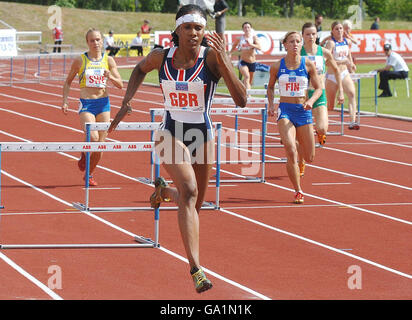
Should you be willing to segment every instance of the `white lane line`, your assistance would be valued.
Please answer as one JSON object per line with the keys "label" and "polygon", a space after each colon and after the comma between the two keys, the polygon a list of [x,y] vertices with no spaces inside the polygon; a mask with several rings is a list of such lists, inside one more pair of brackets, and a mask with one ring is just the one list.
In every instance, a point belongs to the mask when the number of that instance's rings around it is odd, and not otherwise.
{"label": "white lane line", "polygon": [[[362,139],[373,142],[383,144],[395,145],[401,147],[412,148],[412,147],[404,144],[388,142],[383,141],[379,140],[370,139],[347,135],[344,136],[347,137]],[[400,162],[364,155],[356,153],[351,153],[351,154],[360,156],[373,158],[377,160],[391,162],[406,165],[412,166],[412,164],[407,164]],[[39,93],[44,94],[59,96],[60,97],[61,95],[56,94],[29,88],[21,87],[17,86],[17,88],[30,91]],[[135,98],[133,99],[139,102],[144,102],[153,104],[154,103],[159,105],[163,107],[163,104],[159,102],[149,101]],[[21,99],[25,101],[37,103],[38,102],[17,97],[10,96],[5,94],[0,94],[1,95],[6,96],[12,98]],[[149,112],[134,109],[134,111],[142,113],[149,114]],[[261,122],[261,120],[252,118],[243,118],[245,119],[255,121]],[[350,152],[338,149],[334,149],[335,151],[348,153]],[[55,108],[60,108],[59,106],[55,106],[48,104],[43,105],[51,106]],[[114,94],[111,96],[119,98],[124,98]],[[152,92],[142,90],[145,93],[150,93]],[[120,108],[119,106],[112,105],[113,107]],[[76,87],[72,89],[79,91]],[[389,130],[397,130],[395,129],[386,129]],[[405,133],[411,133],[406,131],[405,131]],[[268,138],[274,138],[269,136],[268,136]],[[77,112],[75,109],[73,112]],[[272,124],[269,121],[268,124]],[[71,99],[76,99],[75,97]],[[404,131],[399,131],[402,132]],[[329,147],[324,147],[327,148]]]}
{"label": "white lane line", "polygon": [[[318,169],[335,173],[340,174],[347,176],[361,179],[374,182],[388,185],[394,187],[405,189],[410,191],[412,188],[383,181],[369,178],[365,177],[342,172],[334,170],[316,166],[312,164],[310,166]],[[138,179],[130,177],[121,173],[99,165],[98,167],[109,172],[119,175],[131,180],[141,183]],[[244,176],[235,174],[229,171],[221,169],[221,172],[225,172],[231,175],[237,176],[242,178],[246,178]],[[71,155],[63,153],[59,153],[73,159],[78,159]],[[30,142],[28,140],[12,135],[14,138],[21,139],[25,141]],[[0,132],[6,135],[10,135],[8,133],[0,130]],[[279,159],[276,157],[268,156],[266,157],[270,158]],[[357,210],[361,210],[361,208],[353,207]],[[292,191],[291,189],[286,188],[287,190]],[[49,124],[54,125],[53,123],[49,122]],[[379,214],[378,212],[373,214]],[[330,200],[324,200],[327,201],[332,201]],[[322,197],[318,199],[323,199]],[[112,140],[115,141],[117,140]],[[253,152],[255,151],[250,151]]]}
{"label": "white lane line", "polygon": [[55,300],[63,300],[63,298],[61,297],[33,276],[26,271],[5,255],[4,254],[0,252],[0,259],[1,259],[11,267],[38,287],[48,295]]}
{"label": "white lane line", "polygon": [[[349,205],[343,204],[341,205],[346,206],[347,206]],[[291,191],[290,188],[289,191]],[[276,186],[279,187],[281,186]],[[286,189],[288,189],[287,187]],[[320,199],[322,199],[321,197]],[[356,207],[355,209],[357,209]]]}
{"label": "white lane line", "polygon": [[[89,188],[89,191],[93,191],[106,190],[119,190],[122,188],[120,187],[92,187],[94,188]],[[84,190],[87,189],[83,187],[82,189]]]}
{"label": "white lane line", "polygon": [[[392,220],[406,224],[411,225],[412,225],[412,222],[387,215],[377,212],[358,207],[348,204],[322,197],[312,194],[307,193],[305,192],[304,194],[305,196],[314,198],[325,202],[334,203],[334,204],[350,208],[356,210],[354,211],[359,211],[367,213]],[[263,184],[275,187],[284,190],[292,192],[296,192],[293,189],[265,181]],[[245,178],[245,177],[239,174],[233,173],[226,170],[220,170],[223,172],[225,172],[234,176],[239,177]]]}
{"label": "white lane line", "polygon": [[79,212],[76,208],[76,211],[72,210],[74,211],[65,210],[67,211],[47,211],[29,212],[15,212],[1,213],[0,216],[13,216],[34,215],[47,215],[66,214],[70,214],[77,213]]}
{"label": "white lane line", "polygon": [[[387,159],[382,158],[368,155],[355,152],[348,151],[340,149],[332,148],[333,147],[324,146],[323,149],[339,152],[352,155],[380,161],[396,164],[408,166],[412,166],[412,163],[409,163],[403,162]],[[402,144],[402,146],[406,146],[404,145]]]}
{"label": "white lane line", "polygon": [[[231,285],[265,300],[271,300],[270,298],[263,295],[249,288],[244,286],[239,283],[229,279],[203,266],[203,270],[208,273]],[[64,200],[25,181],[8,173],[1,169],[1,173],[14,180],[25,185],[30,187],[39,192],[67,206],[72,207],[70,203]],[[89,212],[85,211],[80,211],[83,213],[94,219],[99,221],[105,224],[110,227],[128,235],[134,238],[137,235],[110,222]],[[163,247],[158,248],[168,254],[184,262],[188,263],[187,259],[178,254]]]}
{"label": "white lane line", "polygon": [[393,146],[403,147],[406,148],[411,148],[412,150],[412,146],[393,142],[388,142],[380,140],[373,139],[361,137],[349,135],[345,135],[345,137],[348,137],[354,139],[362,140],[372,142],[377,142],[383,144],[387,144]]}
{"label": "white lane line", "polygon": [[[331,202],[346,207],[377,215],[383,217],[400,222],[412,225],[412,222],[407,221],[389,216],[372,211],[346,204],[312,195],[308,194],[304,194],[327,202]],[[285,190],[293,192],[292,189],[270,183],[266,182],[264,184],[268,185]],[[112,225],[105,220],[90,213],[84,212],[86,214],[102,222],[108,224]],[[380,266],[381,265],[363,258],[354,256],[359,260],[369,263],[376,266]],[[255,223],[254,221],[258,222],[257,221],[231,212],[232,215],[240,217],[245,220]],[[398,271],[384,266],[383,267],[385,270],[396,273],[402,276],[404,273]],[[64,201],[57,198],[50,194],[51,197],[63,203],[67,203],[70,207],[71,205]],[[40,192],[47,195],[49,193],[35,187],[34,188]],[[241,175],[222,170],[230,174],[241,177]],[[330,248],[326,245],[322,244],[320,245],[325,248]],[[293,234],[286,231],[282,230],[285,234]],[[310,240],[311,243],[316,244],[317,242],[313,240]],[[307,239],[298,235],[297,235],[295,236],[299,238]],[[222,212],[229,212],[225,209],[221,209]],[[114,228],[119,230],[119,227],[113,225]],[[184,260],[181,261],[187,261],[184,257],[180,257]],[[333,248],[333,252],[339,249]],[[111,171],[115,172],[114,170],[108,169]],[[341,251],[345,254],[347,252]],[[256,224],[261,224],[260,222]],[[281,230],[276,228],[274,229]],[[206,273],[207,269],[205,268]]]}
{"label": "white lane line", "polygon": [[352,183],[348,182],[327,182],[323,183],[312,183],[312,185],[317,186],[332,185],[349,185]]}
{"label": "white lane line", "polygon": [[[306,204],[303,206],[297,206],[294,204],[290,205],[283,205],[267,206],[261,205],[263,206],[240,206],[224,207],[229,210],[238,209],[264,209],[285,208],[292,208],[301,209],[315,207],[313,208],[332,207],[342,207],[342,205],[338,204],[328,204],[310,205]],[[349,205],[358,207],[377,206],[412,206],[412,203],[406,202],[408,203],[371,203],[365,204],[361,203],[355,204],[347,204]]]}
{"label": "white lane line", "polygon": [[221,211],[238,218],[255,224],[260,226],[283,234],[315,245],[352,258],[384,270],[401,276],[412,280],[412,275],[408,274],[392,268],[387,267],[381,264],[375,262],[371,260],[363,258],[359,256],[348,253],[341,249],[338,249],[320,242],[312,240],[308,238],[286,231],[266,224],[250,218],[241,215],[233,212],[226,209],[221,208],[220,211]]}
{"label": "white lane line", "polygon": [[395,132],[400,133],[412,134],[412,131],[409,131],[397,129],[388,128],[377,126],[370,125],[364,124],[362,124],[362,127],[366,127],[375,129],[380,130]]}

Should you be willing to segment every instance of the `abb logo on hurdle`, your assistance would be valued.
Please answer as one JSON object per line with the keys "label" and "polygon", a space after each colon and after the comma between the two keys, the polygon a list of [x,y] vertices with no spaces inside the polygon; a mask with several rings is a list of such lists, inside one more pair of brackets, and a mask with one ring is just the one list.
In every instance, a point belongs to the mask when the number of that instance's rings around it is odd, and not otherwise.
{"label": "abb logo on hurdle", "polygon": [[84,145],[82,148],[85,151],[91,151],[94,149],[98,151],[112,151],[133,150],[151,150],[152,148],[152,144],[148,143],[147,144],[141,143],[135,143],[113,144],[109,144],[101,143],[94,147],[93,149],[93,145],[89,144]]}

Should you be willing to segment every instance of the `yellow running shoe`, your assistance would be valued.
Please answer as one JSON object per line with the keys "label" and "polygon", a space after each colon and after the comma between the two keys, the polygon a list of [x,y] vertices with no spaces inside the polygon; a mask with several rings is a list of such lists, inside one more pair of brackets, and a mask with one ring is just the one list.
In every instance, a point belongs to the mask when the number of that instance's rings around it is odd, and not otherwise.
{"label": "yellow running shoe", "polygon": [[303,177],[305,172],[305,161],[304,160],[300,161],[299,162],[298,166],[299,166],[300,177]]}
{"label": "yellow running shoe", "polygon": [[204,273],[201,269],[200,269],[192,274],[191,273],[194,282],[196,291],[199,293],[201,293],[212,288],[213,286],[210,280],[207,279]]}
{"label": "yellow running shoe", "polygon": [[294,203],[297,204],[303,204],[304,202],[304,197],[302,193],[302,192],[299,191],[295,193],[295,198]]}
{"label": "yellow running shoe", "polygon": [[150,196],[150,201],[152,209],[153,208],[159,208],[161,202],[165,201],[167,202],[171,200],[168,198],[163,198],[161,195],[161,193],[162,189],[166,188],[168,185],[164,178],[162,177],[157,177],[154,184],[155,185],[155,189],[154,193]]}

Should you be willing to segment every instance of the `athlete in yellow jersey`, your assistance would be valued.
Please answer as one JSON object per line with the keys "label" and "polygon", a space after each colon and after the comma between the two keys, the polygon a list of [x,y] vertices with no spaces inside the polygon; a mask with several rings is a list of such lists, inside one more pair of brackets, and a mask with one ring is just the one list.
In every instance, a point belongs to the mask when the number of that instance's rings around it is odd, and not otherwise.
{"label": "athlete in yellow jersey", "polygon": [[[115,62],[113,58],[102,52],[103,44],[103,38],[101,32],[95,29],[89,29],[86,34],[86,40],[89,50],[78,57],[73,61],[71,68],[63,87],[63,101],[62,110],[64,114],[67,114],[69,106],[68,101],[68,96],[72,82],[77,74],[79,78],[80,94],[79,112],[81,127],[84,131],[85,122],[110,122],[110,104],[107,87],[107,80],[110,80],[116,87],[122,89],[123,83]],[[91,131],[91,142],[104,142],[107,135],[107,131]],[[90,167],[90,174],[92,174],[102,156],[102,152],[95,152],[91,154]],[[85,171],[85,158],[83,152],[77,166],[81,171]],[[98,185],[90,175],[89,185],[93,186]]]}

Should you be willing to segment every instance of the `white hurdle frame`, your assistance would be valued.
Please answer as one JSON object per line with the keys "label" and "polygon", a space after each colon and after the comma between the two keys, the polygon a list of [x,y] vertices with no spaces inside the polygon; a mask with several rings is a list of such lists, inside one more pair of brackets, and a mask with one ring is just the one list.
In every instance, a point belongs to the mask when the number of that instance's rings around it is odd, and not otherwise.
{"label": "white hurdle frame", "polygon": [[[7,142],[5,143],[0,143],[0,172],[1,170],[1,156],[3,152],[88,152],[129,152],[131,151],[136,152],[147,151],[154,152],[154,142]],[[159,208],[139,208],[142,210],[146,210],[154,211],[154,240],[138,235],[134,237],[134,241],[139,242],[138,244],[123,243],[121,244],[34,244],[0,244],[0,249],[56,249],[63,248],[63,249],[74,248],[156,248],[160,247],[159,242]],[[84,212],[88,212],[88,210],[80,210]],[[1,183],[0,185],[0,196],[1,194]],[[156,166],[158,165],[157,161]]]}
{"label": "white hurdle frame", "polygon": [[[266,144],[265,140],[266,134],[267,113],[266,108],[246,108],[211,108],[210,111],[211,115],[236,115],[234,116],[243,115],[261,115],[262,119],[261,128],[261,143],[259,146],[261,149],[261,159],[257,161],[261,164],[262,168],[260,177],[256,177],[244,179],[222,179],[219,181],[231,183],[236,182],[265,182],[265,163],[285,163],[287,159],[273,160],[265,160]],[[163,116],[165,110],[162,108],[151,108],[150,111],[150,119],[154,122],[156,116]],[[217,174],[219,174],[221,164],[234,164],[245,163],[240,160],[234,162],[226,161],[222,162],[219,157],[219,162],[216,163],[217,167]],[[221,150],[221,145],[219,142],[217,150]],[[252,163],[249,159],[246,163]],[[236,136],[237,138],[237,130],[235,127]],[[218,135],[220,134],[218,130]]]}
{"label": "white hurdle frame", "polygon": [[[86,155],[86,175],[85,190],[86,188],[85,197],[85,205],[78,203],[73,204],[75,208],[92,212],[111,211],[129,211],[146,209],[150,209],[150,207],[109,207],[108,208],[102,207],[94,207],[90,208],[88,207],[89,199],[89,187],[88,183],[89,165],[89,155]],[[159,129],[161,122],[120,122],[115,130],[118,131],[151,131],[151,142],[153,142],[153,135],[154,131]],[[153,184],[155,180],[160,174],[160,166],[156,161],[157,157],[155,154],[154,148],[151,153],[150,163],[151,165],[151,178],[139,177],[138,180],[142,183],[149,185]],[[109,122],[99,122],[95,123],[85,123],[86,140],[90,142],[90,135],[91,131],[107,131],[111,123]],[[214,205],[212,202],[205,202],[200,209],[204,210],[216,210],[220,208],[219,205],[220,183],[216,182],[216,201]],[[218,134],[218,139],[220,139],[221,131],[221,122],[214,123]],[[161,210],[177,210],[177,206],[163,206]],[[220,156],[220,150],[217,150],[218,155]]]}

